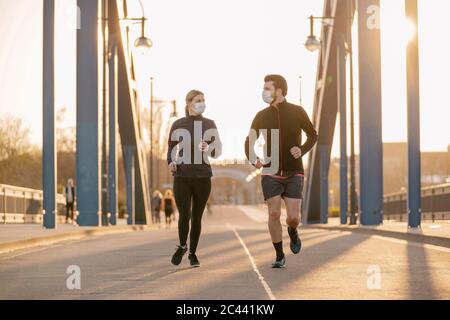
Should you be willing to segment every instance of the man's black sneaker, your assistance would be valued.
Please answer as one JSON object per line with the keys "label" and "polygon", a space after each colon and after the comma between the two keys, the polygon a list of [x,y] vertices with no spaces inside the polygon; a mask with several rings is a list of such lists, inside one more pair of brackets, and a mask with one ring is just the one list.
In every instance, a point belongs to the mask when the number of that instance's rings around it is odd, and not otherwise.
{"label": "man's black sneaker", "polygon": [[178,266],[181,262],[183,257],[187,251],[187,246],[183,247],[182,246],[178,246],[176,251],[173,256],[171,261],[173,265],[174,265]]}
{"label": "man's black sneaker", "polygon": [[200,263],[196,255],[191,253],[188,257],[190,261],[191,266],[194,267],[200,267]]}
{"label": "man's black sneaker", "polygon": [[298,231],[299,230],[288,227],[288,231],[290,238],[290,247],[291,251],[295,254],[298,254],[301,250],[301,248],[302,244],[298,234]]}
{"label": "man's black sneaker", "polygon": [[277,260],[273,263],[272,264],[272,268],[276,269],[279,268],[284,268],[286,263],[286,259],[284,255],[283,258],[281,260]]}

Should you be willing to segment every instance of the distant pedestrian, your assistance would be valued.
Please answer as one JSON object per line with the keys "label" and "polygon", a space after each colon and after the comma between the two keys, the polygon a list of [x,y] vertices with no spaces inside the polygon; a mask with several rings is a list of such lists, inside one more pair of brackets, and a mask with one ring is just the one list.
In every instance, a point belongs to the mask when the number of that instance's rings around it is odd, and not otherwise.
{"label": "distant pedestrian", "polygon": [[157,190],[153,193],[152,202],[152,220],[154,224],[160,224],[161,222],[160,213],[162,205],[162,199],[163,197],[161,192]]}
{"label": "distant pedestrian", "polygon": [[175,211],[175,201],[172,190],[167,190],[164,197],[164,204],[165,218],[165,222],[167,227],[170,227]]}
{"label": "distant pedestrian", "polygon": [[73,179],[68,179],[67,183],[64,189],[64,193],[66,201],[66,223],[68,223],[70,217],[72,224],[74,221],[74,205],[76,197],[75,192],[74,182]]}

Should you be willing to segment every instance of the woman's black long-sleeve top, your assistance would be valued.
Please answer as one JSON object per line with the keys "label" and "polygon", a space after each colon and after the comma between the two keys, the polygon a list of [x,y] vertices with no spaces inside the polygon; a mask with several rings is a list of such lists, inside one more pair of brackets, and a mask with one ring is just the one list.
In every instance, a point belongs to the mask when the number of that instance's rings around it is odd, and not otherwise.
{"label": "woman's black long-sleeve top", "polygon": [[[208,178],[212,177],[212,170],[209,161],[209,156],[216,158],[220,157],[222,150],[222,146],[216,125],[213,120],[201,116],[194,116],[189,115],[174,122],[170,131],[168,144],[167,161],[169,165],[174,161],[177,165],[177,170],[174,177],[185,177]],[[201,152],[198,147],[203,139],[210,146],[209,151]],[[190,154],[185,152],[190,148]]]}

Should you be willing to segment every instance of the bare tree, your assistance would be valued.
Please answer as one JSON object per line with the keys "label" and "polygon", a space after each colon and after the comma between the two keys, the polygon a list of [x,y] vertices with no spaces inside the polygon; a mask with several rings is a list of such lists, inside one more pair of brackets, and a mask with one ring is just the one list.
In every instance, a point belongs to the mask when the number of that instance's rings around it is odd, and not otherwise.
{"label": "bare tree", "polygon": [[31,130],[25,126],[23,119],[15,117],[9,114],[0,117],[0,183],[13,185],[32,188],[41,188],[41,154],[39,149],[31,144]]}
{"label": "bare tree", "polygon": [[31,133],[30,128],[26,127],[25,126],[23,119],[15,117],[10,114],[6,114],[0,118],[0,160],[4,160],[13,158],[20,155],[27,153],[32,149],[32,146],[30,137]]}
{"label": "bare tree", "polygon": [[56,130],[57,148],[59,152],[75,152],[76,146],[76,141],[75,137],[76,133],[75,128],[70,126],[66,126],[65,119],[66,121],[67,108],[63,107],[63,108],[59,109],[57,113],[56,120],[57,125]]}

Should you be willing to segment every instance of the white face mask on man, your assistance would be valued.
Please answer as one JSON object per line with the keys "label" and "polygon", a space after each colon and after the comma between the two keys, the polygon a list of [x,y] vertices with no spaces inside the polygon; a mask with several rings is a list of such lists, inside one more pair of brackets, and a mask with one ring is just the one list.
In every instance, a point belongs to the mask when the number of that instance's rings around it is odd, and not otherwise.
{"label": "white face mask on man", "polygon": [[262,94],[263,101],[268,104],[271,104],[274,100],[272,93],[270,90],[264,90]]}
{"label": "white face mask on man", "polygon": [[206,104],[203,102],[199,102],[201,103],[195,103],[193,108],[194,110],[197,114],[198,115],[200,115],[204,113],[206,109]]}

